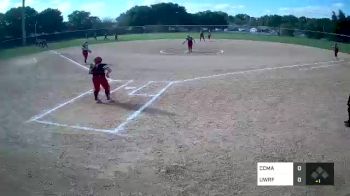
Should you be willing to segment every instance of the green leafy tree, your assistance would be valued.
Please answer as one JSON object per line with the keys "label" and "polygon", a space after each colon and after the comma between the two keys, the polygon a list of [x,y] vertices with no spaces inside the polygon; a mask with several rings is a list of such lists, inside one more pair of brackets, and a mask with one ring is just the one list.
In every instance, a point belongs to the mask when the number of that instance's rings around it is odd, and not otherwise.
{"label": "green leafy tree", "polygon": [[63,30],[63,18],[62,13],[57,9],[53,9],[49,8],[39,13],[37,19],[37,24],[38,32],[42,32],[49,33],[58,32]]}
{"label": "green leafy tree", "polygon": [[90,12],[80,11],[76,11],[78,10],[74,11],[69,16],[68,14],[68,18],[69,26],[73,29],[77,29],[79,30],[84,29],[88,29],[92,28],[92,21],[90,16]]}
{"label": "green leafy tree", "polygon": [[238,14],[236,15],[235,15],[233,20],[234,24],[241,25],[248,25],[250,21],[250,16],[246,14]]}
{"label": "green leafy tree", "polygon": [[228,25],[228,16],[226,13],[220,12],[216,12],[207,11],[203,12],[199,12],[195,14],[194,15],[194,20],[196,24],[201,25]]}
{"label": "green leafy tree", "polygon": [[192,24],[193,22],[190,16],[186,11],[185,7],[181,6],[177,4],[169,3],[159,3],[161,4],[156,4],[151,6],[152,9],[155,15],[156,20],[156,24],[177,24],[181,25]]}
{"label": "green leafy tree", "polygon": [[[21,13],[22,7],[17,7],[19,8],[13,8],[9,10],[5,13],[5,20],[7,25],[6,26],[8,34],[12,37],[20,37],[22,32],[21,25],[21,19],[22,21]],[[26,23],[26,30],[28,35],[34,33],[35,24],[37,17],[37,11],[30,7],[25,7]]]}
{"label": "green leafy tree", "polygon": [[156,23],[154,17],[153,19],[154,14],[153,13],[152,8],[151,8],[147,6],[135,6],[127,11],[127,12],[122,14],[116,19],[119,25],[122,26],[140,26],[154,24]]}
{"label": "green leafy tree", "polygon": [[6,28],[5,15],[2,13],[0,13],[0,40],[1,40],[5,39],[6,33]]}

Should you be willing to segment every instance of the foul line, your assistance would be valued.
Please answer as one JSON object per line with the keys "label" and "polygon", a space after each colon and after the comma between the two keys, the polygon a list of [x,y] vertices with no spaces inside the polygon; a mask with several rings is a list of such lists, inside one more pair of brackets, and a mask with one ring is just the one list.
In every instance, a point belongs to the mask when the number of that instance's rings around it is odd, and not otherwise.
{"label": "foul line", "polygon": [[133,120],[142,112],[148,107],[159,97],[172,85],[174,84],[174,82],[170,82],[162,89],[151,99],[140,108],[129,116],[127,119],[114,130],[114,133],[118,133],[123,130],[124,130],[125,126]]}
{"label": "foul line", "polygon": [[212,78],[225,76],[232,75],[243,74],[253,72],[263,71],[272,70],[283,69],[287,68],[302,67],[313,65],[331,63],[337,63],[344,62],[344,60],[339,60],[337,61],[331,61],[321,62],[302,64],[298,64],[285,66],[277,67],[264,68],[248,70],[244,71],[231,72],[227,73],[213,75],[207,76],[198,77],[190,79],[175,81],[175,83],[180,83],[193,81],[197,80],[206,79]]}
{"label": "foul line", "polygon": [[57,126],[62,127],[66,127],[71,128],[84,130],[89,131],[93,131],[109,133],[114,133],[114,130],[102,129],[98,129],[87,127],[80,126],[74,125],[70,125],[58,123],[47,121],[39,120],[35,120],[33,121],[41,124],[43,124]]}
{"label": "foul line", "polygon": [[55,54],[56,54],[65,59],[82,68],[86,70],[89,70],[89,68],[85,66],[84,66],[77,62],[63,55],[56,51],[52,50],[50,51],[53,52]]}
{"label": "foul line", "polygon": [[150,81],[148,82],[144,85],[136,89],[129,93],[129,95],[135,95],[133,94],[140,90],[144,88],[150,84],[155,82],[154,81]]}
{"label": "foul line", "polygon": [[[86,70],[89,70],[89,68],[79,63],[74,60],[67,57],[56,51],[52,50],[49,50],[53,53],[56,54],[72,63]],[[129,81],[127,80],[116,80],[111,78],[107,78],[108,81],[114,82],[117,81],[115,82],[120,82]]]}
{"label": "foul line", "polygon": [[339,64],[332,64],[330,65],[318,66],[307,68],[299,69],[302,71],[312,70],[315,69],[326,68],[334,66],[337,66]]}
{"label": "foul line", "polygon": [[[66,106],[66,105],[74,102],[80,98],[81,98],[93,92],[91,91],[93,90],[89,90],[73,98],[72,99],[65,102],[47,111],[40,114],[36,115],[27,121],[26,120],[27,124],[29,122],[35,121],[63,107]],[[128,85],[128,84],[133,81],[131,80],[111,91],[111,93],[112,93]]]}

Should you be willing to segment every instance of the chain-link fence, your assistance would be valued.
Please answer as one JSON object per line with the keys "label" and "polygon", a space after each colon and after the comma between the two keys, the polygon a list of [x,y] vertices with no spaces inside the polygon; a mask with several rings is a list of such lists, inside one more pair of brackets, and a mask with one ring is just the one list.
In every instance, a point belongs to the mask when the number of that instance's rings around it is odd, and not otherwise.
{"label": "chain-link fence", "polygon": [[[27,44],[32,45],[37,44],[43,41],[48,42],[59,42],[59,41],[82,38],[91,39],[97,39],[104,36],[110,36],[130,34],[162,33],[175,33],[179,32],[186,33],[197,33],[201,31],[208,33],[209,31],[213,33],[226,33],[228,38],[231,34],[238,33],[253,34],[257,36],[261,35],[303,37],[313,39],[324,39],[332,41],[345,42],[350,42],[350,36],[337,34],[328,32],[313,31],[309,30],[291,29],[278,27],[256,26],[223,25],[148,25],[146,26],[125,26],[101,29],[93,29],[54,33],[50,34],[46,34],[34,35],[27,37]],[[16,47],[21,46],[22,42],[21,37],[16,39],[12,39],[0,41],[0,49]]]}

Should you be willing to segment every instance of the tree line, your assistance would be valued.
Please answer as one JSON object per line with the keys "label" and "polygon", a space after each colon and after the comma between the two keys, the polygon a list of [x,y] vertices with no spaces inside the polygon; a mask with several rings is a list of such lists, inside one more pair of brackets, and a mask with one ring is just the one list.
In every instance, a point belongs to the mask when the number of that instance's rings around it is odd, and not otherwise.
{"label": "tree line", "polygon": [[[67,23],[63,19],[62,13],[57,9],[53,9],[49,8],[40,12],[30,7],[25,7],[27,35],[33,35],[35,31],[39,34],[91,29],[107,29],[119,26],[133,26],[156,25],[229,25],[252,26],[265,26],[286,29],[298,29],[350,35],[350,16],[346,16],[344,12],[340,10],[337,12],[330,13],[330,18],[319,18],[321,19],[302,17],[296,17],[292,15],[281,16],[277,15],[267,15],[260,17],[254,17],[244,14],[238,14],[234,16],[228,14],[224,12],[206,11],[192,14],[187,12],[185,7],[172,3],[160,3],[149,6],[135,6],[123,13],[115,19],[101,19],[96,16],[92,16],[90,12],[76,10],[69,15]],[[0,40],[21,37],[21,7],[9,9],[6,13],[0,13]],[[319,33],[314,33],[310,32],[305,34],[312,38],[322,38],[326,35]],[[343,36],[340,41],[350,41],[350,40]],[[294,33],[289,33],[292,37]]]}
{"label": "tree line", "polygon": [[[34,9],[30,7],[25,7],[26,23],[26,30],[28,35],[32,35],[36,32],[37,34],[41,34],[45,33],[48,34],[58,32],[81,30],[92,29],[97,29],[108,28],[116,22],[111,19],[105,19],[101,20],[98,16],[91,16],[90,12],[82,11],[77,10],[68,15],[68,21],[64,22],[62,14],[58,9],[49,8],[40,12],[38,12]],[[17,38],[21,36],[21,13],[22,7],[14,8],[9,10],[5,13],[0,13],[0,40],[3,40],[11,38]]]}

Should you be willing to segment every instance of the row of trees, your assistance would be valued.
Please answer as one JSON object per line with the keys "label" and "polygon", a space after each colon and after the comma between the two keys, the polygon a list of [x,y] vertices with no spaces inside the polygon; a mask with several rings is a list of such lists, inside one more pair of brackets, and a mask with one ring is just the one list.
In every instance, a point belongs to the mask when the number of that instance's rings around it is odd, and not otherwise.
{"label": "row of trees", "polygon": [[[136,6],[121,14],[116,20],[110,19],[101,20],[99,17],[93,16],[88,12],[82,11],[74,11],[68,17],[68,21],[64,23],[62,14],[59,10],[50,8],[38,13],[37,11],[30,7],[25,7],[26,19],[26,27],[28,35],[33,34],[37,29],[37,33],[48,33],[77,30],[107,28],[111,28],[116,25],[121,26],[167,25],[225,25],[234,24],[244,26],[261,26],[278,27],[294,29],[301,29],[350,35],[350,16],[346,16],[341,10],[337,13],[333,12],[330,18],[314,19],[316,18],[297,17],[290,15],[285,16],[273,15],[268,15],[260,17],[251,17],[245,14],[238,14],[234,16],[230,16],[226,13],[222,12],[214,12],[210,11],[200,12],[193,14],[187,12],[185,7],[172,3],[161,3],[148,6]],[[20,37],[21,33],[21,7],[11,9],[4,14],[0,13],[0,41],[9,38]],[[322,34],[313,34],[311,33],[307,36],[315,38],[321,38]]]}
{"label": "row of trees", "polygon": [[130,9],[126,12],[122,14],[116,19],[119,25],[124,26],[133,26],[156,25],[228,25],[228,14],[223,12],[213,12],[209,11],[201,12],[194,14],[187,13],[186,8],[177,4],[169,3],[161,3],[148,6],[136,6]]}
{"label": "row of trees", "polygon": [[[49,8],[38,13],[36,10],[30,7],[25,7],[26,21],[26,28],[28,35],[34,34],[36,30],[37,34],[46,33],[50,33],[66,31],[79,30],[89,29],[96,28],[104,28],[111,27],[111,23],[112,24],[116,23],[111,19],[107,19],[101,20],[99,17],[93,16],[88,12],[82,11],[75,11],[71,13],[68,17],[68,22],[64,22],[62,14],[58,9],[53,9]],[[16,38],[21,36],[21,13],[22,7],[13,8],[8,11],[4,14],[0,13],[0,40],[3,40],[7,38]]]}

